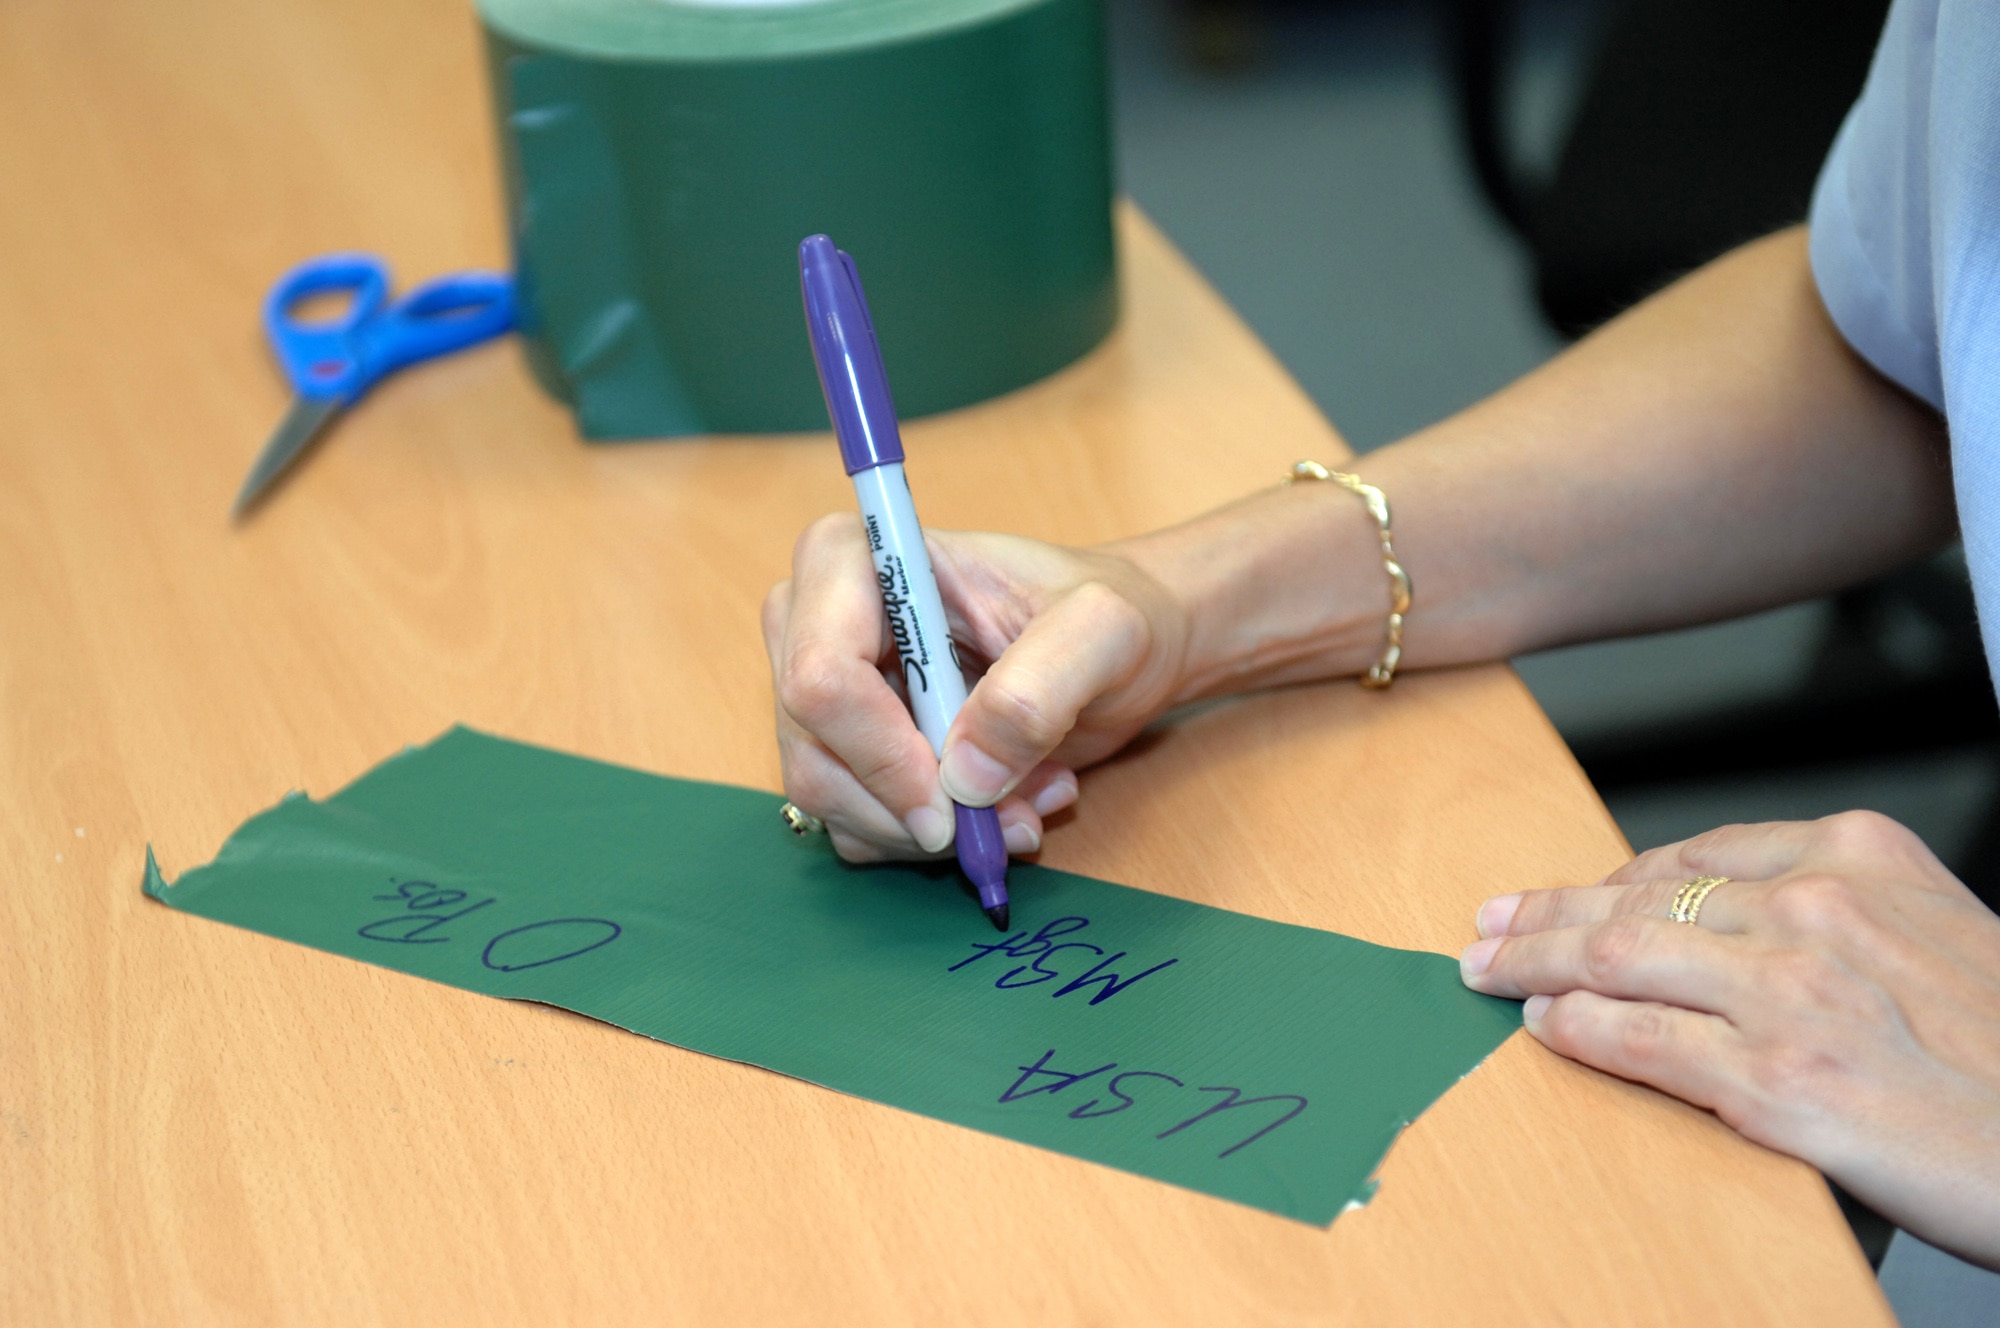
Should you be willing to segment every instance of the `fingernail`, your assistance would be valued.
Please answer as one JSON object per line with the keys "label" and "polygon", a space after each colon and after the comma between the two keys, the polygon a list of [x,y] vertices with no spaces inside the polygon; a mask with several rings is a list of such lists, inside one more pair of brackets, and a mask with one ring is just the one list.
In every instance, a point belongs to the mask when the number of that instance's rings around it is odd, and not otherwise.
{"label": "fingernail", "polygon": [[961,741],[947,749],[940,768],[940,779],[945,791],[953,800],[968,806],[989,806],[1001,797],[1011,782],[1010,772],[1002,764],[970,742]]}
{"label": "fingernail", "polygon": [[1522,894],[1514,893],[1489,899],[1481,905],[1476,918],[1476,928],[1481,937],[1496,937],[1505,936],[1522,900]]}
{"label": "fingernail", "polygon": [[1501,938],[1491,938],[1475,942],[1466,948],[1461,955],[1461,965],[1462,977],[1468,981],[1485,973],[1490,966],[1495,953],[1503,942]]}
{"label": "fingernail", "polygon": [[1523,1009],[1524,1026],[1532,1033],[1539,1030],[1543,1016],[1554,998],[1546,994],[1538,994],[1530,997],[1524,1002]]}
{"label": "fingernail", "polygon": [[1070,806],[1077,800],[1079,792],[1078,782],[1075,776],[1066,772],[1053,778],[1035,797],[1032,804],[1037,814],[1047,817]]}
{"label": "fingernail", "polygon": [[954,832],[952,821],[930,806],[921,806],[911,811],[905,818],[906,827],[924,851],[933,853],[940,852],[951,844]]}
{"label": "fingernail", "polygon": [[1041,836],[1030,824],[1016,822],[1003,828],[1003,840],[1009,853],[1013,855],[1025,855],[1037,852],[1041,846]]}

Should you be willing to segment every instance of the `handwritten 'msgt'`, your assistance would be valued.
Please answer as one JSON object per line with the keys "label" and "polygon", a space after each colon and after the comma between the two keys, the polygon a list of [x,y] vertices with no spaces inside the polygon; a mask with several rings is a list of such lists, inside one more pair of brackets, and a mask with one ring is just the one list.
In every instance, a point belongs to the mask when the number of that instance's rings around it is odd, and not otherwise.
{"label": "handwritten 'msgt'", "polygon": [[998,953],[1013,959],[1033,959],[1002,974],[993,985],[999,989],[1030,987],[1065,977],[1063,970],[1048,965],[1063,950],[1085,950],[1099,960],[1052,993],[1056,999],[1090,987],[1098,988],[1087,1002],[1094,1007],[1144,979],[1179,962],[1172,957],[1125,977],[1109,967],[1127,957],[1122,950],[1107,956],[1102,948],[1080,940],[1057,941],[1089,927],[1089,918],[1072,916],[1055,919],[1031,935],[1023,930],[994,943],[972,943],[975,954],[947,968],[954,973]]}

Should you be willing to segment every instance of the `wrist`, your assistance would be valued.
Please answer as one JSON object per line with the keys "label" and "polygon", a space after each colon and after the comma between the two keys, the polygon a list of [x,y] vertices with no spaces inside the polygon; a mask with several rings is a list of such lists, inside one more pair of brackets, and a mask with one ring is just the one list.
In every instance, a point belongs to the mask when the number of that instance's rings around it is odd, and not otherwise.
{"label": "wrist", "polygon": [[1382,564],[1378,529],[1360,499],[1336,486],[1307,484],[1271,488],[1179,526],[1117,543],[1106,550],[1126,558],[1162,585],[1179,605],[1187,623],[1187,641],[1173,704],[1252,688],[1363,672],[1379,658],[1391,596]]}

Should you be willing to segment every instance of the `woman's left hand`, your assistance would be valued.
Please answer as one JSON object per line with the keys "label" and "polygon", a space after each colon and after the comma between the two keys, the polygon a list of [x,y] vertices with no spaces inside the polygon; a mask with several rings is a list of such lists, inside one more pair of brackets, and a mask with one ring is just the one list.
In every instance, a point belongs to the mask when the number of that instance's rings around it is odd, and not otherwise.
{"label": "woman's left hand", "polygon": [[[1905,827],[1873,813],[1852,812],[1818,821],[1729,826],[1642,854],[1595,886],[1500,896],[1483,904],[1477,920],[1481,937],[1461,957],[1465,983],[1484,993],[1526,999],[1528,1032],[1557,1052],[1613,1074],[1651,1085],[1710,1110],[1750,1139],[1809,1161],[1898,1225],[1973,1262],[2000,1268],[2000,922]],[[1731,878],[1707,895],[1694,926],[1668,919],[1680,886],[1697,874]]]}

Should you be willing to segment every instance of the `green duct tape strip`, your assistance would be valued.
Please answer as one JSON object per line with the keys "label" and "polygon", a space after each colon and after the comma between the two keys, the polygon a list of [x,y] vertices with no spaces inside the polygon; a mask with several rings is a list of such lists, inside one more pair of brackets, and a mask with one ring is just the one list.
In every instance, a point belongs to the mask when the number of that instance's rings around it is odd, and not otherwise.
{"label": "green duct tape strip", "polygon": [[474,991],[561,1006],[682,1047],[755,1064],[859,1096],[1322,1225],[1374,1192],[1370,1176],[1402,1128],[1520,1026],[1518,1005],[1468,992],[1453,960],[1247,916],[1023,863],[1012,869],[1014,933],[998,936],[947,869],[844,867],[820,836],[800,840],[783,830],[775,794],[658,777],[457,729],[386,762],[323,803],[293,796],[243,825],[212,862],[168,887],[148,853],[146,892],[175,908]]}
{"label": "green duct tape strip", "polygon": [[825,231],[856,257],[901,412],[912,417],[966,405],[1023,386],[1071,362],[1101,341],[1117,320],[1102,0],[820,0],[788,5],[697,5],[661,0],[482,0],[529,358],[543,385],[573,408],[588,439],[824,429],[828,425],[800,314],[795,247],[805,235]]}

